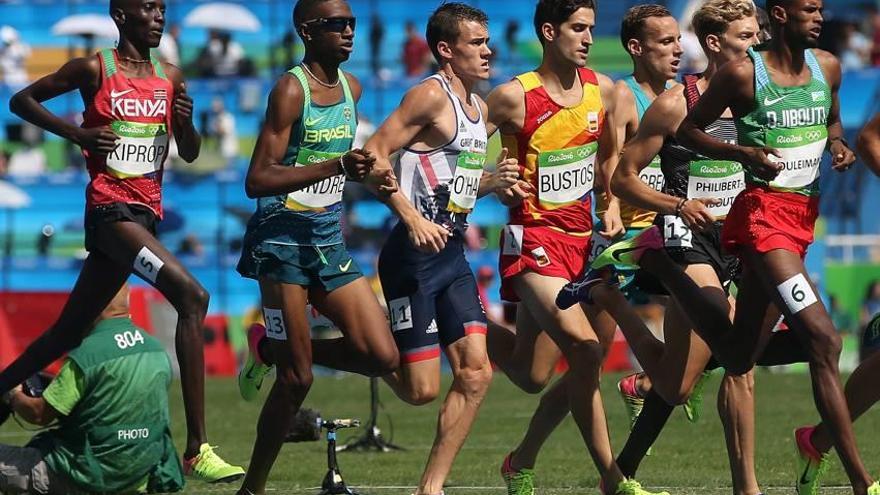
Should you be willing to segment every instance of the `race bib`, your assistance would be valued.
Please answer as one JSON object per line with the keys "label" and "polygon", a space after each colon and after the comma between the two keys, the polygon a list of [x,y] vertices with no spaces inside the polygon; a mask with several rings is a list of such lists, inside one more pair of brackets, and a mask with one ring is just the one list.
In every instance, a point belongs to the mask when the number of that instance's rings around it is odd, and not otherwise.
{"label": "race bib", "polygon": [[661,167],[661,162],[659,156],[658,156],[651,160],[649,165],[640,172],[639,177],[641,181],[656,191],[661,191],[664,185],[664,176]]}
{"label": "race bib", "polygon": [[449,186],[450,198],[447,207],[448,211],[456,213],[470,213],[473,209],[476,202],[480,182],[483,172],[483,167],[486,157],[486,153],[463,151],[458,155],[454,176]]}
{"label": "race bib", "polygon": [[129,178],[140,177],[157,172],[161,167],[167,153],[169,139],[165,123],[140,123],[120,121],[113,121],[110,126],[112,130],[119,138],[118,146],[106,157],[107,167],[111,174],[119,178]]}
{"label": "race bib", "polygon": [[827,127],[822,125],[793,129],[771,129],[766,132],[766,140],[767,146],[778,150],[782,158],[770,154],[769,159],[779,164],[783,167],[775,179],[769,183],[772,188],[787,190],[794,190],[810,186],[819,176],[820,166],[827,140]]}
{"label": "race bib", "polygon": [[737,195],[746,187],[742,165],[737,162],[709,160],[697,160],[690,163],[687,197],[691,199],[706,198],[716,198],[720,201],[719,205],[706,207],[710,213],[717,218],[725,217]]}
{"label": "race bib", "polygon": [[[294,192],[288,194],[285,204],[287,208],[297,211],[322,211],[342,201],[343,192],[345,183],[345,176],[341,174],[326,179]],[[341,153],[315,151],[303,148],[298,151],[295,167],[304,167],[339,157]]]}
{"label": "race bib", "polygon": [[542,207],[546,209],[558,209],[579,202],[585,201],[593,187],[594,179],[594,169],[598,144],[594,142],[585,145],[561,150],[542,152],[538,155],[538,198]]}
{"label": "race bib", "polygon": [[665,247],[676,248],[692,248],[692,231],[686,226],[681,218],[674,215],[664,215],[664,229],[663,234]]}

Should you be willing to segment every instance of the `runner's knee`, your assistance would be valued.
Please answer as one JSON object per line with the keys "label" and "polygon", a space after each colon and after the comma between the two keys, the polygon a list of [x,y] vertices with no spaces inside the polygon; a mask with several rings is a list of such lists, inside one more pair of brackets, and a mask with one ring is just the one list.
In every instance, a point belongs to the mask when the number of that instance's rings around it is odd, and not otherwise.
{"label": "runner's knee", "polygon": [[569,366],[578,373],[597,373],[601,366],[604,353],[602,345],[597,340],[582,340],[571,345],[568,355]]}
{"label": "runner's knee", "polygon": [[492,368],[488,361],[486,361],[470,366],[466,366],[459,370],[456,375],[455,379],[460,385],[466,396],[471,397],[480,397],[484,396],[492,379]]}
{"label": "runner's knee", "polygon": [[428,404],[434,401],[439,396],[439,384],[431,383],[415,383],[407,386],[402,395],[398,396],[404,401],[411,405],[419,406]]}
{"label": "runner's knee", "polygon": [[308,392],[313,382],[313,374],[310,366],[302,365],[294,365],[290,366],[278,367],[278,380],[285,391],[291,394],[302,396]]}

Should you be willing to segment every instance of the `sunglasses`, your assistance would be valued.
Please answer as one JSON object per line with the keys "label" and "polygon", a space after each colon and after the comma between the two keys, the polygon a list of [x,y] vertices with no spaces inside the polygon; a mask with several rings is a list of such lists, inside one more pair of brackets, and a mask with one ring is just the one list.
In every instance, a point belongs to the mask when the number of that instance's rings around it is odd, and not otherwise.
{"label": "sunglasses", "polygon": [[316,26],[326,31],[339,32],[344,32],[346,28],[350,28],[353,31],[356,25],[356,18],[352,17],[330,17],[326,18],[318,18],[303,22],[303,27]]}

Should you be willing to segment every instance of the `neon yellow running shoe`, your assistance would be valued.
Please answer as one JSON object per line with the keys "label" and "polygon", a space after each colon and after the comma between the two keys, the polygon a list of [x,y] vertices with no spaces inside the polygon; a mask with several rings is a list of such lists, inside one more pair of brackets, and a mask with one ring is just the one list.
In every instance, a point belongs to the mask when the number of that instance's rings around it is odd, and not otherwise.
{"label": "neon yellow running shoe", "polygon": [[195,457],[183,460],[184,471],[186,475],[196,479],[210,483],[222,482],[227,483],[235,481],[244,477],[246,471],[241,467],[231,465],[214,452],[214,446],[205,443],[200,446],[199,453]]}
{"label": "neon yellow running shoe", "polygon": [[[628,415],[630,424],[630,431],[632,431],[644,405],[644,398],[638,395],[636,384],[639,373],[624,376],[617,384],[618,391],[622,399]],[[652,455],[652,446],[644,454],[648,456]]]}
{"label": "neon yellow running shoe", "polygon": [[250,402],[256,398],[261,387],[264,377],[271,371],[272,367],[264,363],[259,353],[259,342],[266,336],[266,329],[262,324],[254,323],[248,330],[247,340],[248,342],[248,356],[245,364],[239,372],[238,377],[238,386],[241,397],[246,401]]}
{"label": "neon yellow running shoe", "polygon": [[868,492],[867,490],[868,495],[880,495],[880,482],[875,481],[872,485],[868,487]]}
{"label": "neon yellow running shoe", "polygon": [[624,479],[619,483],[615,492],[615,495],[669,495],[669,493],[664,491],[662,492],[650,492],[642,488],[638,482],[632,479]]}
{"label": "neon yellow running shoe", "polygon": [[658,250],[664,248],[664,243],[662,235],[657,226],[652,226],[643,230],[637,235],[629,239],[624,240],[611,245],[604,251],[596,257],[590,266],[595,269],[611,265],[637,267],[639,260],[646,250]]}
{"label": "neon yellow running shoe", "polygon": [[[819,495],[820,491],[820,479],[828,470],[830,461],[830,457],[829,453],[821,453],[812,445],[811,438],[815,428],[813,425],[796,429],[794,434],[796,447],[799,459],[798,466],[799,477],[796,481],[796,491],[798,495]],[[876,493],[880,495],[880,490]]]}
{"label": "neon yellow running shoe", "polygon": [[526,468],[516,469],[512,468],[511,463],[511,459],[512,453],[509,453],[504,459],[501,468],[501,475],[507,485],[507,495],[534,495],[535,491],[534,486],[535,475],[534,470]]}
{"label": "neon yellow running shoe", "polygon": [[694,385],[688,398],[682,406],[688,420],[692,423],[696,423],[699,419],[701,415],[703,403],[703,391],[705,384],[708,379],[712,375],[712,371],[703,371],[703,372]]}

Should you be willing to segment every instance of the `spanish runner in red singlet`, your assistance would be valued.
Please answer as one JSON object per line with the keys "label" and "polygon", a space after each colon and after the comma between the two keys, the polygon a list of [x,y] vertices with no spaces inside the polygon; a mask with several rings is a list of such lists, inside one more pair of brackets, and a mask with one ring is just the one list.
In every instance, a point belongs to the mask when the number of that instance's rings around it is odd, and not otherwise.
{"label": "spanish runner in red singlet", "polygon": [[[118,48],[71,61],[16,94],[9,105],[18,116],[79,145],[86,159],[91,180],[86,190],[85,247],[90,252],[59,319],[14,362],[0,374],[0,392],[7,391],[78,344],[96,319],[133,272],[158,289],[178,311],[176,345],[180,367],[188,433],[184,456],[186,472],[205,481],[231,481],[242,477],[245,471],[220,459],[208,444],[204,420],[204,368],[202,323],[208,307],[208,293],[155,237],[156,224],[162,218],[161,195],[162,172],[172,134],[176,139],[181,158],[191,163],[199,154],[201,139],[192,122],[193,103],[186,90],[182,72],[176,67],[153,59],[149,50],[158,46],[165,24],[165,0],[110,0],[109,12],[119,31]],[[46,110],[42,102],[78,89],[85,106],[83,125],[78,128]]]}

